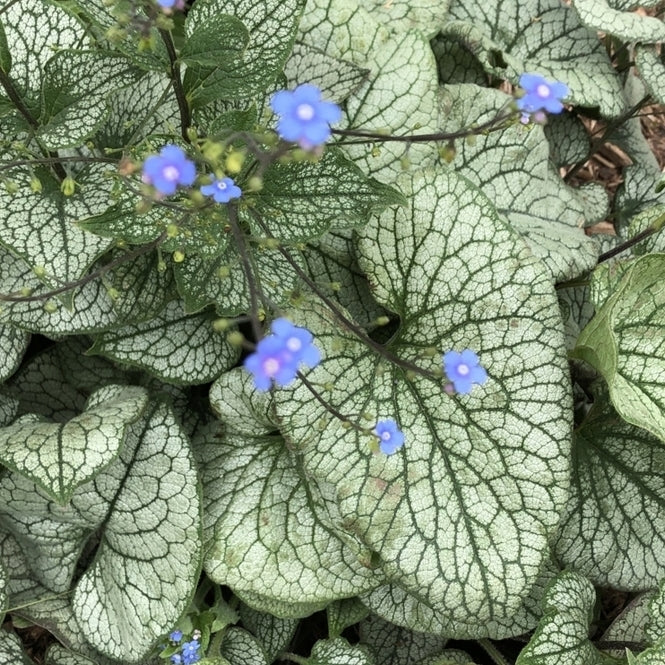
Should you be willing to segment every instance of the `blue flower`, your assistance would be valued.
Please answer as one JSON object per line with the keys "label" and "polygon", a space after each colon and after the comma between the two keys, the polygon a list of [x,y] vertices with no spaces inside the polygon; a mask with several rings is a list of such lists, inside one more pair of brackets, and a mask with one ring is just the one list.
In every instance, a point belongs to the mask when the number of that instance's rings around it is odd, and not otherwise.
{"label": "blue flower", "polygon": [[403,446],[404,442],[404,434],[398,427],[397,423],[392,419],[386,419],[377,422],[374,433],[379,439],[379,447],[381,452],[387,455],[393,454]]}
{"label": "blue flower", "polygon": [[183,643],[181,648],[182,652],[183,661],[184,665],[190,665],[199,661],[201,658],[199,651],[200,647],[199,641],[193,640],[192,641]]}
{"label": "blue flower", "polygon": [[211,184],[202,186],[200,189],[201,193],[207,196],[212,196],[217,203],[227,203],[232,199],[240,198],[243,195],[241,189],[235,184],[234,180],[228,177],[225,177],[220,179],[215,179]]}
{"label": "blue flower", "polygon": [[179,9],[184,9],[184,0],[157,0],[157,4],[164,9],[170,9],[174,8]]}
{"label": "blue flower", "polygon": [[171,663],[174,665],[182,665],[183,661],[182,656],[179,654],[173,654],[170,658]]}
{"label": "blue flower", "polygon": [[182,631],[178,630],[174,630],[169,636],[169,639],[174,642],[178,643],[182,639],[183,635]]}
{"label": "blue flower", "polygon": [[279,318],[272,322],[271,333],[259,341],[254,352],[245,359],[243,367],[253,375],[256,388],[261,391],[270,390],[273,379],[280,388],[286,386],[294,380],[301,364],[305,365],[310,368],[317,366],[321,359],[320,351],[313,343],[313,336],[307,329],[294,326],[291,322],[284,318]]}
{"label": "blue flower", "polygon": [[488,377],[486,370],[480,364],[479,358],[473,351],[466,349],[460,353],[455,351],[448,351],[443,356],[443,364],[444,370],[448,378],[452,383],[456,392],[463,394],[467,394],[471,391],[473,382],[480,385],[485,383]]}
{"label": "blue flower", "polygon": [[563,105],[561,100],[569,94],[569,89],[565,84],[557,81],[549,81],[543,77],[537,74],[525,73],[520,76],[519,84],[526,93],[516,101],[517,106],[520,110],[529,114],[541,111],[545,111],[551,113],[560,113],[563,109]]}
{"label": "blue flower", "polygon": [[180,147],[169,144],[162,149],[159,155],[152,155],[145,160],[143,167],[143,181],[153,186],[161,195],[170,195],[174,194],[178,185],[192,185],[196,177],[195,164],[187,158],[185,153]]}
{"label": "blue flower", "polygon": [[331,136],[330,124],[338,122],[342,116],[341,110],[337,104],[321,99],[321,90],[315,86],[310,84],[301,84],[292,91],[284,90],[274,93],[270,102],[271,108],[279,117],[277,128],[277,132],[282,139],[299,143],[301,147],[307,150],[325,143]]}

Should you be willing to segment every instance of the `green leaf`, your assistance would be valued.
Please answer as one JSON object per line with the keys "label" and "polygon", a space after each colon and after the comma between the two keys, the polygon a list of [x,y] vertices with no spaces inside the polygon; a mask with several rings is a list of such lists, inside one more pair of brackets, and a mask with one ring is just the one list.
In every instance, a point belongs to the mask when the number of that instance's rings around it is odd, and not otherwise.
{"label": "green leaf", "polygon": [[45,665],[98,665],[96,662],[82,655],[75,653],[58,644],[52,644],[49,648],[45,656]]}
{"label": "green leaf", "polygon": [[[205,571],[214,581],[230,586],[243,600],[245,592],[269,597],[286,604],[304,603],[322,608],[330,601],[368,590],[378,585],[382,578],[364,564],[336,537],[330,523],[334,519],[319,508],[320,492],[330,492],[329,488],[303,483],[303,471],[297,458],[289,451],[281,437],[273,436],[253,437],[229,432],[225,439],[199,447],[201,475],[204,492],[204,524],[206,539]],[[252,606],[270,613],[270,609],[246,600]]]}
{"label": "green leaf", "polygon": [[79,186],[73,196],[67,197],[61,193],[59,183],[45,170],[37,170],[44,191],[38,193],[31,190],[30,183],[36,172],[28,168],[14,168],[6,174],[20,188],[14,195],[0,188],[0,206],[4,211],[3,222],[0,226],[0,243],[26,262],[30,268],[43,271],[43,281],[50,286],[58,286],[75,280],[85,273],[94,260],[111,246],[112,242],[81,231],[75,224],[77,219],[98,214],[108,207],[111,182],[105,175],[108,165],[94,164],[83,169],[75,176]]}
{"label": "green leaf", "polygon": [[8,395],[4,391],[0,391],[0,426],[7,426],[15,418],[18,408],[18,400]]}
{"label": "green leaf", "polygon": [[220,15],[227,15],[235,18],[244,25],[246,32],[240,32],[236,22],[230,28],[235,36],[232,51],[236,51],[244,45],[244,36],[250,35],[244,49],[241,63],[234,55],[230,69],[216,61],[214,67],[189,66],[182,83],[193,106],[199,106],[219,98],[225,99],[246,98],[263,93],[276,79],[281,72],[294,41],[297,24],[304,6],[304,0],[203,0],[196,3],[188,13],[185,28],[188,40],[192,40],[190,49],[195,49],[195,35],[202,30],[206,41],[215,40],[215,33],[208,34],[207,27],[220,20]]}
{"label": "green leaf", "polygon": [[490,0],[470,3],[465,0],[452,0],[448,17],[450,21],[443,29],[444,34],[450,34],[462,40],[483,64],[487,72],[517,84],[520,75],[525,72],[536,72],[548,78],[566,83],[570,91],[569,101],[580,106],[598,106],[602,115],[619,116],[625,109],[625,103],[621,90],[620,80],[612,66],[603,46],[596,36],[581,24],[574,10],[557,0]]}
{"label": "green leaf", "polygon": [[336,58],[306,44],[297,42],[285,64],[285,75],[288,82],[287,86],[290,90],[302,83],[311,83],[321,90],[323,98],[340,104],[365,81],[370,73],[368,69],[362,68],[349,61]]}
{"label": "green leaf", "polygon": [[573,0],[573,6],[583,24],[593,31],[600,31],[630,42],[652,43],[665,41],[665,26],[660,19],[650,16],[640,15],[636,13],[614,9],[607,0]]}
{"label": "green leaf", "polygon": [[329,637],[339,637],[345,629],[360,622],[369,615],[369,611],[365,605],[356,597],[352,597],[333,602],[327,606],[326,611],[328,626]]}
{"label": "green leaf", "polygon": [[232,627],[225,632],[221,648],[221,653],[223,657],[227,659],[230,665],[269,665],[266,655],[258,641],[248,632],[240,628]]}
{"label": "green leaf", "polygon": [[189,66],[200,65],[219,69],[212,75],[221,78],[232,76],[242,59],[244,50],[251,37],[242,21],[233,16],[222,14],[209,16],[205,22],[198,22],[190,17],[189,22],[194,22],[194,26],[188,25],[187,40],[180,52],[180,59]]}
{"label": "green leaf", "polygon": [[118,362],[141,368],[168,382],[185,385],[207,383],[236,364],[241,350],[228,344],[224,335],[216,332],[213,328],[214,311],[193,315],[185,314],[182,301],[172,301],[160,315],[146,322],[114,329],[97,337],[89,353],[103,355]]}
{"label": "green leaf", "polygon": [[365,224],[371,212],[381,210],[390,205],[404,204],[404,198],[395,190],[371,178],[367,178],[360,169],[336,150],[328,149],[317,163],[277,163],[268,168],[264,174],[262,191],[250,203],[253,209],[247,210],[240,208],[239,214],[253,229],[257,236],[266,236],[263,226],[256,221],[253,211],[262,217],[264,223],[271,235],[287,242],[297,242],[319,237],[332,227],[339,228],[356,227]]}
{"label": "green leaf", "polygon": [[254,389],[253,380],[250,374],[240,367],[220,376],[213,384],[210,390],[210,401],[212,409],[222,422],[229,428],[239,433],[254,436],[259,436],[276,432],[278,427],[272,414],[272,392],[262,392]]}
{"label": "green leaf", "polygon": [[363,644],[368,646],[375,657],[376,665],[396,665],[415,664],[419,661],[442,651],[448,641],[444,638],[424,633],[417,633],[394,625],[374,615],[371,615],[360,624],[360,639]]}
{"label": "green leaf", "polygon": [[[492,200],[498,212],[506,216],[513,227],[523,236],[535,255],[542,259],[551,272],[555,281],[572,279],[593,268],[597,260],[597,247],[581,227],[590,221],[587,217],[585,205],[578,198],[578,192],[565,184],[550,163],[550,147],[540,127],[527,128],[519,124],[478,137],[473,145],[463,141],[456,142],[456,153],[449,167],[472,180]],[[505,93],[473,85],[450,86],[444,88],[441,95],[441,126],[444,131],[452,132],[492,120],[505,111],[510,99]]]}
{"label": "green leaf", "polygon": [[[326,53],[332,57],[344,60],[349,60],[360,66],[368,66],[378,47],[390,37],[390,33],[386,27],[381,24],[377,15],[355,0],[309,0],[299,26],[300,39],[305,43]],[[376,71],[381,68],[371,67]]]}
{"label": "green leaf", "polygon": [[[16,327],[53,336],[65,334],[98,332],[130,322],[139,322],[157,315],[173,296],[174,287],[173,276],[170,271],[160,272],[155,269],[156,257],[149,253],[124,262],[114,269],[88,282],[75,292],[70,308],[53,299],[11,303],[1,312],[0,316]],[[32,293],[36,295],[45,290],[37,281],[33,272],[22,261],[0,248],[0,292],[7,293],[17,292],[26,287],[33,289]],[[44,307],[46,301],[53,307],[53,311]],[[122,253],[114,253],[116,259],[121,258]]]}
{"label": "green leaf", "polygon": [[659,204],[640,213],[631,220],[626,235],[629,240],[643,232],[652,229],[658,229],[657,231],[632,247],[632,253],[637,256],[665,251],[665,233],[663,229],[663,225],[665,221],[665,204]]}
{"label": "green leaf", "polygon": [[657,103],[661,104],[665,103],[665,66],[659,56],[656,52],[654,47],[641,46],[636,48],[635,55],[635,63],[639,70],[641,76],[649,91]]}
{"label": "green leaf", "polygon": [[652,254],[636,259],[623,276],[613,295],[607,300],[581,334],[573,356],[588,362],[602,374],[608,385],[612,402],[619,415],[629,423],[643,428],[665,441],[665,343],[661,329],[665,324],[665,281],[665,254]]}
{"label": "green leaf", "polygon": [[308,665],[376,665],[375,661],[367,648],[363,645],[358,644],[354,645],[350,645],[344,638],[339,637],[331,639],[320,640],[314,644],[310,657],[304,662]]}
{"label": "green leaf", "polygon": [[410,0],[406,3],[396,3],[383,0],[376,0],[366,4],[371,7],[370,14],[394,33],[401,33],[416,29],[423,32],[430,39],[434,37],[444,25],[449,6],[451,0]]}
{"label": "green leaf", "polygon": [[[215,258],[195,256],[186,256],[185,261],[174,265],[175,278],[179,294],[183,300],[187,312],[196,312],[213,303],[219,315],[230,317],[251,311],[251,299],[245,272],[237,251],[233,245],[229,245],[223,254]],[[293,268],[279,251],[258,247],[251,247],[254,278],[261,286],[266,297],[277,306],[283,305],[288,302],[294,290],[299,284],[299,279]],[[302,260],[296,255],[296,263],[302,268]]]}
{"label": "green leaf", "polygon": [[442,84],[453,84],[470,83],[481,85],[487,85],[487,76],[481,63],[462,41],[455,38],[451,35],[444,35],[440,34],[431,41],[432,48],[437,64],[439,79]]}
{"label": "green leaf", "polygon": [[90,396],[86,411],[65,423],[48,422],[37,416],[25,416],[9,427],[0,429],[0,460],[8,467],[28,477],[45,489],[47,493],[60,503],[67,503],[76,488],[96,475],[117,456],[125,437],[127,426],[139,418],[147,406],[147,392],[142,388],[127,386],[107,386]]}
{"label": "green leaf", "polygon": [[[370,454],[372,438],[345,427],[301,384],[275,393],[275,407],[282,434],[301,454],[308,478],[334,486],[337,499],[325,503],[340,511],[339,533],[363,542],[393,581],[416,595],[440,614],[450,636],[482,635],[488,621],[511,617],[538,577],[547,549],[547,533],[553,534],[566,498],[570,428],[570,389],[558,306],[548,274],[515,234],[499,218],[489,201],[468,181],[454,174],[424,172],[397,183],[409,198],[409,207],[386,211],[359,233],[358,256],[379,302],[399,315],[402,322],[385,349],[402,363],[413,363],[435,377],[419,376],[387,360],[346,331],[332,314],[312,302],[307,313],[292,311],[294,321],[311,329],[324,359],[308,376],[315,385],[326,385],[325,402],[345,414],[368,414],[366,427],[383,418],[394,418],[405,435],[404,450],[392,457]],[[468,395],[449,397],[440,378],[442,352],[466,348],[476,351],[489,374],[487,384]],[[422,567],[423,556],[433,563]]]}
{"label": "green leaf", "polygon": [[55,55],[47,64],[42,90],[42,111],[40,119],[41,126],[37,134],[46,148],[53,150],[77,146],[94,134],[102,123],[108,111],[108,98],[113,91],[137,81],[139,73],[129,59],[114,54],[97,51],[86,52],[64,51]]}
{"label": "green leaf", "polygon": [[649,620],[645,630],[645,635],[651,644],[655,644],[665,641],[665,578],[658,584],[658,590],[654,597],[649,604]]}
{"label": "green leaf", "polygon": [[587,419],[575,434],[572,462],[571,496],[563,516],[555,551],[562,564],[580,573],[599,586],[639,591],[651,588],[665,577],[665,562],[660,554],[665,547],[665,445],[648,433],[621,420],[610,407],[598,399]]}
{"label": "green leaf", "polygon": [[0,623],[4,623],[6,608],[7,610],[8,592],[7,586],[8,580],[8,576],[6,571],[0,560]]}
{"label": "green leaf", "polygon": [[[44,0],[19,0],[9,4],[0,16],[8,48],[12,55],[10,78],[13,85],[31,112],[38,115],[40,89],[45,75],[45,65],[57,50],[80,47],[84,41],[84,29],[77,19],[67,11]],[[4,96],[6,91],[2,90],[0,96]]]}
{"label": "green leaf", "polygon": [[308,243],[304,255],[310,277],[326,295],[343,306],[351,315],[354,321],[368,328],[375,328],[377,318],[387,313],[374,299],[366,277],[357,264],[353,235],[352,230],[331,231],[315,242]]}
{"label": "green leaf", "polygon": [[10,73],[12,59],[6,36],[2,23],[0,23],[0,69],[6,74]]}
{"label": "green leaf", "polygon": [[649,605],[656,595],[654,591],[641,594],[632,600],[607,629],[600,639],[601,642],[612,642],[619,643],[615,649],[604,649],[608,654],[617,658],[625,657],[625,649],[619,646],[620,642],[647,643],[645,636],[645,629],[649,620]]}
{"label": "green leaf", "polygon": [[[371,63],[373,75],[347,99],[346,114],[349,129],[383,131],[395,135],[436,132],[440,131],[437,98],[438,85],[436,65],[430,45],[422,34],[415,31],[392,36],[386,41],[377,45]],[[391,184],[404,170],[400,162],[405,155],[406,145],[400,142],[389,142],[377,145],[378,150],[371,144],[348,145],[343,149],[365,172]],[[408,159],[415,169],[433,161],[438,154],[436,145],[429,142],[409,145]]]}
{"label": "green leaf", "polygon": [[586,160],[591,151],[591,140],[582,121],[575,115],[571,113],[563,113],[558,115],[552,115],[548,117],[547,123],[544,127],[544,133],[550,145],[552,161],[559,167],[573,164],[577,162]]}
{"label": "green leaf", "polygon": [[3,629],[0,632],[0,665],[34,665],[34,661],[32,661],[23,649],[22,643],[17,635],[8,632]]}
{"label": "green leaf", "polygon": [[592,583],[575,573],[564,570],[548,589],[543,605],[544,615],[530,641],[517,658],[516,665],[609,665],[617,662],[597,651],[589,639],[589,631],[592,619],[596,596]]}
{"label": "green leaf", "polygon": [[[2,355],[0,355],[0,384],[8,379],[17,369],[30,342],[30,335],[23,331],[10,325],[0,324],[0,349],[2,349]],[[0,249],[0,256],[3,254]]]}
{"label": "green leaf", "polygon": [[299,623],[298,619],[283,619],[264,612],[260,612],[242,603],[239,609],[242,622],[245,627],[253,633],[263,648],[268,663],[272,663],[277,658],[278,654],[286,649],[293,638]]}
{"label": "green leaf", "polygon": [[156,405],[148,415],[131,427],[118,459],[92,481],[76,490],[69,506],[55,511],[34,485],[14,474],[5,475],[0,481],[2,520],[19,539],[34,571],[54,590],[67,590],[82,548],[92,533],[97,533],[99,541],[95,557],[76,584],[71,604],[82,635],[106,655],[115,659],[135,661],[143,658],[163,634],[166,626],[174,625],[188,605],[199,576],[201,551],[198,483],[187,437],[166,407]]}

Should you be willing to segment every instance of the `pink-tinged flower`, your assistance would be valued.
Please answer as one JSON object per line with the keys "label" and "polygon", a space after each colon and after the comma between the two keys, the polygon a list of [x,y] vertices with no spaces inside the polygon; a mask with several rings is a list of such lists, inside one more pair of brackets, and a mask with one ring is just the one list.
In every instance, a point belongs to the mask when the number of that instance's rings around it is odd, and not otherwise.
{"label": "pink-tinged flower", "polygon": [[320,351],[313,343],[313,336],[307,329],[294,326],[291,322],[284,318],[279,318],[272,322],[271,333],[259,341],[254,352],[247,357],[244,362],[245,369],[252,374],[256,388],[261,391],[266,391],[270,389],[273,381],[280,387],[284,387],[291,383],[296,377],[301,365],[313,368],[318,365],[321,359]]}
{"label": "pink-tinged flower", "polygon": [[392,419],[386,419],[377,422],[373,433],[379,438],[379,448],[381,452],[387,455],[392,455],[404,445],[404,434],[398,427],[397,423]]}
{"label": "pink-tinged flower", "polygon": [[307,150],[324,144],[331,136],[330,125],[340,121],[342,114],[337,104],[322,99],[320,89],[310,84],[301,84],[292,91],[282,90],[273,94],[270,103],[272,109],[279,117],[277,128],[277,132],[282,139],[299,143],[301,147]]}
{"label": "pink-tinged flower", "polygon": [[478,357],[473,351],[466,349],[460,353],[452,350],[447,352],[443,355],[443,365],[445,373],[452,384],[456,392],[462,394],[467,394],[471,391],[473,383],[481,385],[485,383],[488,377],[486,370],[480,365],[480,361]]}
{"label": "pink-tinged flower", "polygon": [[144,162],[142,176],[143,181],[151,185],[162,195],[171,195],[175,193],[178,185],[192,185],[196,177],[196,171],[194,163],[188,159],[181,147],[169,144],[162,149],[158,155],[149,156]]}
{"label": "pink-tinged flower", "polygon": [[202,186],[200,189],[201,193],[207,196],[211,196],[216,203],[227,203],[232,199],[240,198],[243,195],[241,189],[235,184],[234,180],[228,177],[217,179],[215,179],[211,184]]}

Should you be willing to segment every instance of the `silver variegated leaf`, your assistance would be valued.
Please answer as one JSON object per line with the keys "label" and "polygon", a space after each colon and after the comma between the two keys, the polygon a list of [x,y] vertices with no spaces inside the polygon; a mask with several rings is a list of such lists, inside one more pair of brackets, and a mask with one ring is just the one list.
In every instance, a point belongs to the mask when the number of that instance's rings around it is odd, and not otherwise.
{"label": "silver variegated leaf", "polygon": [[[312,302],[308,312],[293,312],[294,322],[311,330],[324,358],[308,377],[316,385],[325,386],[324,401],[350,419],[368,418],[368,424],[392,417],[406,436],[403,450],[391,457],[370,453],[371,438],[335,418],[302,384],[275,392],[275,405],[281,432],[302,455],[304,470],[312,480],[323,481],[335,487],[335,507],[341,515],[338,531],[363,543],[390,578],[431,605],[446,623],[448,635],[476,637],[486,632],[489,620],[506,620],[513,615],[539,575],[547,548],[547,533],[553,534],[565,501],[570,440],[569,380],[557,303],[547,272],[498,216],[488,199],[467,180],[453,174],[428,172],[404,178],[397,184],[409,197],[409,207],[383,213],[362,230],[358,244],[360,264],[375,287],[376,300],[401,316],[400,326],[381,354],[360,341],[329,312]],[[456,399],[445,394],[440,355],[450,349],[474,348],[490,375],[486,385]],[[414,364],[429,376],[409,371]]]}
{"label": "silver variegated leaf", "polygon": [[[0,356],[0,383],[4,382],[16,371],[27,348],[30,341],[30,335],[24,331],[8,324],[0,324],[0,348],[3,352]],[[0,250],[0,256],[4,253]],[[8,306],[4,303],[3,307]]]}
{"label": "silver variegated leaf", "polygon": [[225,632],[221,647],[221,654],[228,661],[229,665],[270,665],[267,657],[262,647],[256,639],[248,632],[240,628],[232,627]]}
{"label": "silver variegated leaf", "polygon": [[21,641],[18,636],[3,629],[0,629],[0,665],[34,665],[34,661],[30,658],[24,650]]}
{"label": "silver variegated leaf", "polygon": [[299,623],[297,619],[283,619],[264,612],[260,612],[242,603],[239,610],[243,625],[252,632],[262,646],[267,658],[268,663],[272,663],[277,657],[279,653],[286,650],[294,635]]}
{"label": "silver variegated leaf", "polygon": [[572,5],[579,16],[582,23],[595,32],[600,31],[630,42],[652,43],[665,41],[665,24],[657,17],[641,15],[630,11],[622,11],[613,7],[609,0],[573,0]]}

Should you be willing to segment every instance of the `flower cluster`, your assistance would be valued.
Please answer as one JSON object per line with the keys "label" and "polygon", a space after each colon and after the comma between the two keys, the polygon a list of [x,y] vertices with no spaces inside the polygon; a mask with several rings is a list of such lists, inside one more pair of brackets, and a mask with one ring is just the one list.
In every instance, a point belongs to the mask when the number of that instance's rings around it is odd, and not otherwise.
{"label": "flower cluster", "polygon": [[201,660],[200,645],[199,639],[200,635],[195,632],[190,641],[182,642],[183,634],[181,630],[175,630],[168,636],[173,645],[179,645],[179,651],[170,655],[170,662],[174,665],[191,665]]}
{"label": "flower cluster", "polygon": [[447,352],[443,355],[443,367],[446,374],[454,389],[457,393],[464,394],[470,393],[474,383],[480,385],[484,384],[488,377],[486,370],[480,365],[480,361],[476,353],[468,349],[460,353],[452,350]]}
{"label": "flower cluster", "polygon": [[524,93],[516,102],[517,106],[522,112],[521,122],[525,124],[532,118],[538,122],[545,122],[545,112],[557,114],[564,110],[562,101],[569,93],[569,89],[565,84],[557,81],[550,81],[537,74],[523,73],[518,82]]}
{"label": "flower cluster", "polygon": [[[163,147],[159,154],[149,156],[143,164],[142,181],[155,187],[160,196],[166,196],[174,194],[178,186],[189,186],[193,184],[196,178],[196,168],[194,162],[188,159],[184,151],[178,146],[170,144]],[[218,203],[227,203],[232,199],[239,198],[242,194],[240,189],[230,177],[215,179],[211,184],[202,186],[200,190],[203,195],[210,196]]]}
{"label": "flower cluster", "polygon": [[288,319],[280,318],[273,321],[270,334],[259,341],[254,352],[245,359],[244,368],[253,375],[255,387],[262,392],[270,389],[273,381],[280,387],[286,386],[294,380],[302,364],[312,369],[319,364],[321,359],[320,351],[313,343],[313,336],[307,329],[294,326]]}
{"label": "flower cluster", "polygon": [[279,117],[277,127],[277,133],[284,140],[296,142],[305,150],[310,150],[325,143],[331,136],[330,125],[340,121],[342,116],[341,110],[337,104],[322,99],[321,90],[312,84],[301,84],[292,91],[282,90],[273,94],[270,103],[271,108]]}

